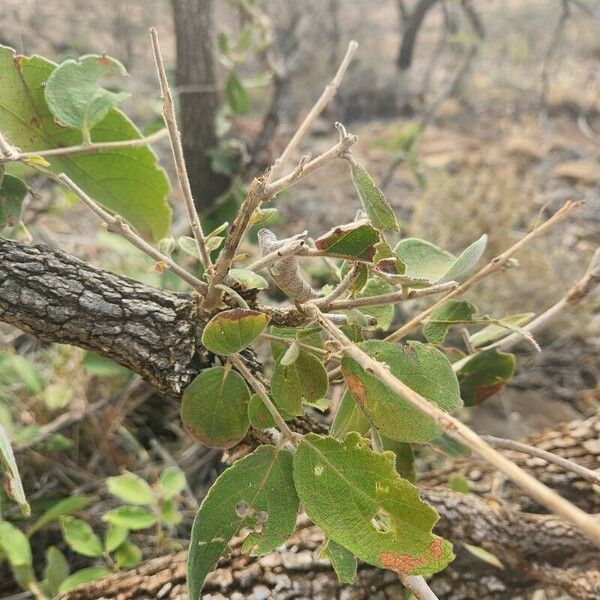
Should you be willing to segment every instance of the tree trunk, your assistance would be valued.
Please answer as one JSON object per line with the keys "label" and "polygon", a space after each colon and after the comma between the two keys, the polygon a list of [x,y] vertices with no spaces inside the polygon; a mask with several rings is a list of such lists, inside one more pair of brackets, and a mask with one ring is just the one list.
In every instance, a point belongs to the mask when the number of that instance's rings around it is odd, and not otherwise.
{"label": "tree trunk", "polygon": [[227,190],[229,179],[223,175],[213,172],[208,152],[216,147],[218,143],[215,126],[215,119],[219,104],[219,95],[215,72],[214,47],[215,30],[213,0],[172,0],[176,39],[177,61],[177,85],[179,90],[180,110],[180,124],[184,154],[193,195],[199,211],[204,212],[212,206],[216,198]]}

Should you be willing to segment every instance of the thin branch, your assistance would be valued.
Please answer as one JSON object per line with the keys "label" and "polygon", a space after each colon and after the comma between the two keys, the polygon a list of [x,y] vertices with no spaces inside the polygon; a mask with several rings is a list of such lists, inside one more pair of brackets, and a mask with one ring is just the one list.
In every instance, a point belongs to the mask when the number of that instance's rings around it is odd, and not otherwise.
{"label": "thin branch", "polygon": [[270,198],[293,185],[299,180],[318,169],[329,162],[344,155],[352,145],[356,144],[357,138],[354,134],[348,134],[342,124],[336,123],[335,125],[340,134],[340,139],[337,144],[322,154],[310,161],[305,163],[300,162],[301,168],[297,168],[287,175],[271,183],[266,183],[265,190]]}
{"label": "thin branch", "polygon": [[13,149],[13,154],[0,160],[0,164],[4,162],[25,161],[30,159],[39,157],[44,158],[59,156],[64,156],[74,154],[82,154],[124,148],[129,148],[148,145],[165,137],[168,133],[166,129],[162,129],[150,135],[134,139],[84,144],[62,148],[55,148],[37,151],[20,152]]}
{"label": "thin branch", "polygon": [[247,270],[256,271],[269,267],[279,260],[284,257],[293,255],[298,253],[306,248],[306,239],[308,232],[306,231],[293,237],[291,241],[290,241],[280,248],[267,254],[246,267]]}
{"label": "thin branch", "polygon": [[331,308],[332,303],[352,287],[352,286],[360,274],[361,269],[360,265],[355,264],[348,272],[344,278],[340,282],[327,296],[320,298],[315,301],[316,305],[322,308]]}
{"label": "thin branch", "polygon": [[185,203],[191,228],[198,248],[198,252],[206,271],[210,272],[212,265],[210,254],[193,198],[184,157],[180,134],[177,123],[173,99],[168,82],[156,30],[155,28],[150,28],[150,33],[155,63],[156,65],[163,104],[163,117],[168,130],[173,155],[179,184]]}
{"label": "thin branch", "polygon": [[549,463],[554,464],[566,470],[574,473],[595,485],[600,486],[600,473],[594,471],[565,458],[536,447],[520,442],[513,440],[501,438],[489,435],[483,435],[483,439],[496,448],[511,450],[527,454],[541,459]]}
{"label": "thin branch", "polygon": [[600,247],[595,253],[583,277],[573,285],[565,295],[556,303],[530,322],[522,327],[520,331],[515,332],[499,341],[484,348],[484,349],[497,348],[504,351],[508,350],[515,346],[526,334],[532,334],[544,327],[564,312],[575,306],[584,300],[594,289],[600,285]]}
{"label": "thin branch", "polygon": [[439,600],[437,595],[433,592],[426,581],[423,576],[405,575],[398,573],[398,577],[404,586],[409,589],[417,600]]}
{"label": "thin branch", "polygon": [[386,337],[386,341],[398,341],[410,333],[418,326],[437,308],[449,299],[460,296],[480,281],[489,275],[501,269],[513,255],[530,242],[544,233],[552,227],[565,219],[574,211],[583,205],[583,201],[568,201],[551,217],[546,221],[533,229],[520,240],[504,252],[492,260],[469,279],[434,304],[411,319],[396,331]]}
{"label": "thin branch", "polygon": [[112,215],[101,207],[73,181],[66,174],[62,173],[57,178],[71,190],[95,213],[107,224],[108,229],[113,231],[119,234],[130,242],[136,247],[156,261],[164,263],[177,275],[191,286],[197,291],[202,294],[206,293],[207,285],[186,271],[168,256],[163,254],[149,244],[135,232],[131,228],[120,215]]}
{"label": "thin branch", "polygon": [[2,154],[3,158],[2,162],[7,161],[14,160],[14,158],[17,154],[16,150],[11,146],[0,132],[0,153]]}
{"label": "thin branch", "polygon": [[402,397],[412,405],[430,418],[453,439],[466,446],[497,468],[534,499],[552,512],[568,521],[594,541],[600,542],[600,523],[580,509],[551,490],[497,451],[467,426],[416,392],[390,372],[389,367],[369,356],[357,346],[337,327],[327,320],[318,308],[309,302],[301,308],[335,341],[342,347],[343,351],[369,373],[380,381],[389,389]]}
{"label": "thin branch", "polygon": [[324,109],[329,104],[336,94],[342,79],[352,59],[358,48],[357,41],[351,41],[344,57],[333,79],[325,88],[321,96],[314,105],[298,128],[282,153],[276,160],[272,167],[268,180],[272,179],[281,172],[282,168],[289,159],[301,140]]}
{"label": "thin branch", "polygon": [[414,299],[438,293],[441,293],[456,289],[459,283],[451,281],[426,288],[414,289],[403,291],[393,292],[386,294],[342,300],[338,300],[331,303],[328,308],[332,310],[338,310],[396,303],[402,301]]}
{"label": "thin branch", "polygon": [[295,435],[291,430],[269,397],[265,388],[261,382],[256,378],[238,355],[233,355],[229,357],[230,363],[236,368],[253,389],[260,397],[262,401],[272,416],[278,428],[284,437],[288,439],[294,446],[297,445],[295,441]]}

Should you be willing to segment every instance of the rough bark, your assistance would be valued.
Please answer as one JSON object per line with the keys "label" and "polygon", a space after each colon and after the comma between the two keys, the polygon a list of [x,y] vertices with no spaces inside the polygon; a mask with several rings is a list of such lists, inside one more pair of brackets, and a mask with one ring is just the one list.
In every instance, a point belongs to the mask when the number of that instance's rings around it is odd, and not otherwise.
{"label": "rough bark", "polygon": [[14,325],[43,340],[74,345],[97,352],[137,372],[160,393],[177,397],[199,370],[211,363],[212,357],[200,344],[201,325],[194,297],[165,292],[95,268],[61,251],[42,246],[30,246],[17,242],[0,239],[0,320]]}
{"label": "rough bark", "polygon": [[171,0],[172,4],[176,37],[177,57],[177,85],[179,89],[182,141],[189,178],[196,205],[201,212],[213,206],[214,200],[226,190],[229,184],[228,178],[221,174],[213,172],[208,152],[217,146],[215,119],[219,104],[219,95],[215,71],[214,46],[215,33],[213,0]]}

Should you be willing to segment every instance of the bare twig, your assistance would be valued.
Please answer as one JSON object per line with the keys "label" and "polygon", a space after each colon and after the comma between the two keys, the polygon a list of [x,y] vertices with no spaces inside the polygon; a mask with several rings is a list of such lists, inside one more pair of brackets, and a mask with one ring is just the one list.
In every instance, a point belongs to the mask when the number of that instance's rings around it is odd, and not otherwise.
{"label": "bare twig", "polygon": [[292,237],[290,241],[278,249],[265,255],[259,259],[247,266],[246,269],[256,271],[269,267],[282,258],[296,254],[303,250],[306,246],[305,240],[309,232],[305,231]]}
{"label": "bare twig", "polygon": [[253,389],[260,397],[262,401],[272,416],[278,428],[284,437],[288,439],[293,445],[297,445],[295,439],[295,435],[290,429],[285,421],[269,397],[267,391],[261,382],[256,378],[238,355],[233,355],[229,357],[230,363],[236,368]]}
{"label": "bare twig", "polygon": [[210,254],[195,205],[187,172],[181,140],[181,136],[177,124],[174,103],[168,82],[156,30],[155,28],[150,28],[150,33],[155,62],[157,70],[163,104],[163,117],[168,130],[179,184],[185,203],[191,228],[198,247],[198,253],[206,270],[209,274],[212,266]]}
{"label": "bare twig", "polygon": [[282,153],[276,160],[272,167],[268,180],[275,178],[281,171],[283,167],[289,159],[301,140],[324,109],[329,104],[336,94],[342,79],[353,57],[357,50],[358,46],[357,41],[351,41],[344,57],[334,77],[331,81],[325,88],[321,96],[314,105],[298,128]]}
{"label": "bare twig", "polygon": [[594,471],[565,458],[549,452],[537,447],[513,440],[501,438],[489,435],[483,435],[483,439],[496,448],[511,450],[524,453],[541,459],[549,463],[554,464],[566,470],[574,473],[593,484],[600,486],[600,473]]}
{"label": "bare twig", "polygon": [[327,296],[315,300],[315,304],[321,308],[330,308],[333,302],[350,289],[360,274],[361,268],[359,264],[354,264],[343,279],[340,282]]}
{"label": "bare twig", "polygon": [[431,589],[426,581],[422,576],[404,575],[399,573],[398,576],[403,585],[412,592],[412,593],[417,600],[439,600],[436,594]]}
{"label": "bare twig", "polygon": [[38,157],[45,158],[70,155],[75,154],[81,154],[112,150],[122,148],[129,148],[148,145],[165,137],[168,133],[166,129],[162,129],[150,135],[134,139],[113,141],[109,142],[101,142],[89,144],[84,144],[73,146],[36,151],[21,152],[14,149],[11,155],[4,158],[0,158],[0,164],[4,162],[25,161]]}
{"label": "bare twig", "polygon": [[467,426],[416,392],[390,372],[389,367],[369,356],[357,346],[337,327],[327,320],[318,308],[308,302],[303,308],[309,317],[318,323],[325,332],[342,347],[344,353],[353,359],[365,370],[380,381],[393,392],[400,395],[413,406],[429,417],[453,439],[466,446],[497,468],[534,499],[552,512],[568,521],[594,541],[600,542],[600,524],[592,517],[551,490],[497,451]]}
{"label": "bare twig", "polygon": [[18,154],[15,149],[10,145],[0,132],[0,153],[2,154],[3,160],[14,160],[14,157]]}
{"label": "bare twig", "polygon": [[393,292],[386,294],[341,300],[336,300],[327,307],[332,310],[338,310],[396,303],[402,301],[414,299],[458,288],[458,282],[451,281],[425,288],[411,289],[407,291],[403,291]]}
{"label": "bare twig", "polygon": [[449,299],[460,296],[480,281],[489,275],[501,269],[513,255],[530,242],[544,233],[552,227],[565,219],[574,211],[583,205],[583,201],[568,201],[549,219],[533,229],[515,244],[491,261],[465,282],[431,306],[414,317],[397,330],[385,338],[388,341],[398,341],[415,329],[420,324],[437,308]]}
{"label": "bare twig", "polygon": [[198,279],[181,267],[168,256],[163,254],[149,244],[135,232],[131,228],[120,215],[112,215],[101,207],[87,194],[65,174],[61,173],[57,178],[70,189],[95,213],[106,223],[109,229],[119,234],[130,242],[136,247],[159,263],[163,263],[167,266],[177,275],[200,293],[205,293],[207,288],[206,284]]}
{"label": "bare twig", "polygon": [[541,329],[561,314],[583,301],[594,289],[600,285],[600,249],[597,249],[583,277],[573,285],[565,295],[565,296],[530,322],[522,327],[520,331],[515,332],[499,341],[488,346],[483,349],[497,348],[505,351],[510,349],[516,345],[526,334],[532,334]]}

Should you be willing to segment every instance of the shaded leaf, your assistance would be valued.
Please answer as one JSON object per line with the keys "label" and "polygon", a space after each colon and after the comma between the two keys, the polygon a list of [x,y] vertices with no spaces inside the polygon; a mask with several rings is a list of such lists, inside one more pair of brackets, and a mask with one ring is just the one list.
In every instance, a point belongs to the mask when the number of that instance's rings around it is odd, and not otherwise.
{"label": "shaded leaf", "polygon": [[340,582],[348,584],[352,584],[356,578],[357,570],[357,560],[353,553],[339,544],[330,539],[328,539],[323,549],[322,555],[329,559]]}
{"label": "shaded leaf", "polygon": [[294,456],[294,480],[300,500],[308,516],[332,539],[369,564],[408,574],[430,574],[443,569],[453,557],[451,544],[431,533],[438,516],[434,509],[420,499],[418,489],[398,475],[395,469],[393,453],[375,453],[368,449],[366,440],[356,433],[351,433],[341,442],[311,433],[304,437]]}
{"label": "shaded leaf", "polygon": [[[371,357],[387,365],[391,373],[416,392],[434,403],[440,408],[449,412],[462,406],[457,379],[447,358],[436,348],[412,341],[403,346],[376,340],[370,340],[357,345]],[[431,418],[425,415],[405,399],[389,390],[385,385],[372,375],[368,373],[355,361],[347,356],[342,359],[342,371],[349,390],[369,421],[385,436],[394,440],[408,442],[423,442],[428,441],[440,435],[441,431]]]}
{"label": "shaded leaf", "polygon": [[271,392],[276,406],[283,409],[287,414],[298,415],[302,414],[302,404],[318,401],[326,395],[328,388],[328,378],[325,368],[319,359],[305,350],[300,350],[297,359],[291,364],[286,366],[277,361],[274,367],[271,384]]}
{"label": "shaded leaf", "polygon": [[432,311],[423,328],[423,334],[428,341],[435,344],[442,344],[446,338],[447,332],[454,322],[460,323],[466,321],[471,321],[476,311],[476,307],[469,302],[450,299]]}
{"label": "shaded leaf", "polygon": [[15,459],[10,440],[6,431],[0,422],[0,470],[3,475],[3,488],[8,496],[20,506],[21,511],[25,516],[29,516],[31,510],[26,498],[19,472]]}
{"label": "shaded leaf", "polygon": [[142,556],[142,551],[138,546],[129,541],[126,541],[119,546],[115,552],[114,557],[116,563],[120,568],[129,569],[135,568],[140,563]]}
{"label": "shaded leaf", "polygon": [[376,253],[375,245],[380,239],[380,234],[365,218],[348,224],[335,227],[315,240],[315,247],[329,254],[340,257],[351,259],[359,259],[368,261],[372,260]]}
{"label": "shaded leaf", "polygon": [[108,492],[125,502],[136,505],[150,505],[154,503],[155,499],[152,490],[146,481],[134,473],[126,473],[119,476],[106,478]]}
{"label": "shaded leaf", "polygon": [[[379,304],[360,308],[361,313],[377,318],[377,324],[374,329],[388,330],[390,328],[394,318],[395,308],[393,304]],[[362,298],[390,293],[396,291],[393,287],[381,279],[375,278],[370,278],[362,289],[356,295],[357,298]]]}
{"label": "shaded leaf", "polygon": [[375,228],[385,231],[399,231],[399,226],[393,210],[382,192],[376,185],[368,173],[360,163],[353,161],[351,164],[352,179],[361,200],[362,205],[369,219]]}
{"label": "shaded leaf", "polygon": [[156,524],[157,518],[153,512],[146,508],[139,506],[122,506],[109,511],[102,516],[102,520],[113,525],[135,531],[151,527]]}
{"label": "shaded leaf", "polygon": [[101,80],[108,76],[126,76],[127,72],[124,66],[118,61],[110,57],[95,55],[85,55],[78,60],[68,59],[62,63],[51,73],[46,82],[44,94],[45,99],[56,120],[61,124],[68,127],[88,132],[107,116],[110,110],[114,108],[128,98],[130,94],[123,92],[116,93],[102,87]]}
{"label": "shaded leaf", "polygon": [[202,342],[207,349],[216,354],[223,355],[228,355],[236,353],[250,345],[265,329],[269,321],[269,317],[265,313],[247,309],[238,308],[220,312],[212,318],[205,327],[202,336]]}
{"label": "shaded leaf", "polygon": [[89,557],[97,557],[102,555],[103,550],[102,543],[89,524],[82,520],[67,516],[61,518],[60,522],[62,534],[65,541],[70,548],[81,555]]}
{"label": "shaded leaf", "polygon": [[366,434],[371,425],[357,405],[351,393],[347,389],[340,400],[330,428],[330,435],[338,439],[343,439],[348,432],[355,431],[361,434]]}
{"label": "shaded leaf", "polygon": [[395,441],[383,436],[382,437],[383,448],[394,453],[396,469],[400,476],[412,482],[416,482],[416,473],[414,461],[415,459],[412,447],[409,443]]}
{"label": "shaded leaf", "polygon": [[192,529],[188,561],[188,590],[190,598],[199,598],[204,579],[215,566],[218,560],[228,549],[230,540],[244,528],[252,530],[243,543],[243,549],[254,555],[264,555],[283,543],[294,531],[299,504],[292,476],[292,455],[288,451],[269,446],[261,446],[251,454],[237,461],[219,476],[204,499],[196,515]]}
{"label": "shaded leaf", "polygon": [[452,266],[446,273],[441,281],[448,281],[459,280],[475,266],[483,254],[486,248],[488,236],[484,233],[479,239],[474,242],[461,253]]}
{"label": "shaded leaf", "polygon": [[[87,193],[106,208],[119,213],[143,234],[159,240],[170,230],[171,210],[166,200],[170,187],[165,172],[157,166],[156,156],[148,146],[140,146],[133,148],[121,148],[83,154],[48,157],[49,169],[53,174],[66,173]],[[81,143],[81,132],[63,127],[56,123],[44,97],[44,86],[49,76],[56,68],[55,64],[40,57],[16,56],[12,49],[0,45],[0,129],[10,143],[26,152],[73,146]],[[113,108],[91,133],[92,143],[135,139],[140,137],[140,132],[123,113]]]}
{"label": "shaded leaf", "polygon": [[9,228],[15,227],[21,220],[22,206],[28,192],[28,186],[21,179],[9,174],[5,174],[2,178],[0,175],[0,230],[6,227]]}
{"label": "shaded leaf", "polygon": [[250,394],[244,379],[235,371],[221,367],[214,367],[202,371],[185,390],[182,398],[181,413],[183,423],[187,430],[197,439],[209,447],[226,448],[231,447],[240,441],[245,435],[249,427],[249,422],[247,413]]}
{"label": "shaded leaf", "polygon": [[160,515],[161,521],[172,525],[176,525],[181,523],[183,519],[182,515],[177,508],[174,499],[167,499],[161,503],[160,511]]}
{"label": "shaded leaf", "polygon": [[499,352],[493,348],[479,353],[474,356],[458,371],[457,375],[460,386],[461,395],[466,406],[472,406],[482,402],[503,388],[512,377],[516,366],[516,361],[513,354]]}

